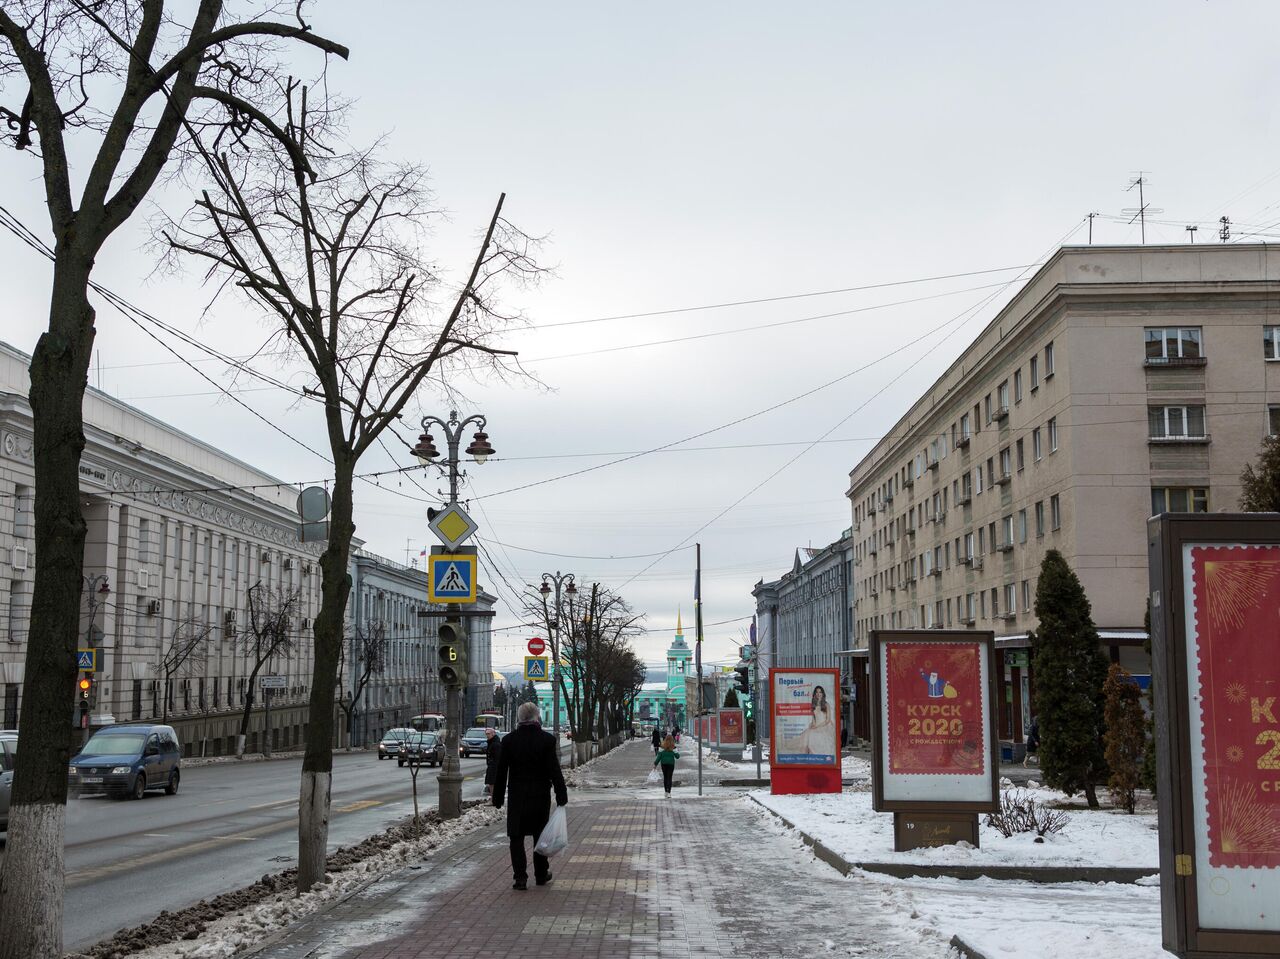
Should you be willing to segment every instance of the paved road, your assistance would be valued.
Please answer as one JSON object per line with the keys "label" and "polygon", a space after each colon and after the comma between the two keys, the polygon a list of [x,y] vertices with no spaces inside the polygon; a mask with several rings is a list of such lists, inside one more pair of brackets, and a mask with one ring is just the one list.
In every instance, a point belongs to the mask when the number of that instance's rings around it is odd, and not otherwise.
{"label": "paved road", "polygon": [[[68,806],[66,848],[67,870],[64,939],[67,950],[89,945],[125,927],[151,919],[162,909],[182,908],[201,899],[247,885],[263,875],[295,864],[296,856],[297,801],[301,759],[185,767],[180,792],[173,798],[157,792],[136,803],[97,797],[71,801]],[[362,752],[335,754],[329,848],[355,843],[413,811],[409,770]],[[464,799],[483,794],[483,758],[462,759]],[[423,768],[418,777],[419,807],[430,810],[436,806],[436,769]]]}

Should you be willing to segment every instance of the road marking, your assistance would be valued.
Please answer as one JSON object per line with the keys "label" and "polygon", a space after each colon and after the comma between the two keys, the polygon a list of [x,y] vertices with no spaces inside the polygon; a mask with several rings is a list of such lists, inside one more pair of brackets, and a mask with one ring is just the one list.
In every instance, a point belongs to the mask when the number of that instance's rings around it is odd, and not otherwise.
{"label": "road marking", "polygon": [[216,835],[209,838],[217,840],[236,841],[257,841],[258,837],[254,836],[232,835]]}
{"label": "road marking", "polygon": [[352,812],[384,804],[380,800],[361,800],[334,809],[335,812]]}
{"label": "road marking", "polygon": [[295,799],[283,800],[260,804],[247,807],[247,810],[253,810],[273,808],[291,805],[295,805],[298,801]]}
{"label": "road marking", "polygon": [[143,833],[144,837],[157,838],[173,838],[172,834],[165,834]]}

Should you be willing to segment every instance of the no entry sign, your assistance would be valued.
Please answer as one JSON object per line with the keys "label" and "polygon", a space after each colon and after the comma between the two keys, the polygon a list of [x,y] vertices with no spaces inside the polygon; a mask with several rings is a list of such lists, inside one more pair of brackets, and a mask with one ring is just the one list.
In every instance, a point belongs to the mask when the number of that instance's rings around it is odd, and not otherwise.
{"label": "no entry sign", "polygon": [[542,638],[534,637],[529,640],[527,646],[528,651],[531,656],[539,656],[546,650],[546,643]]}

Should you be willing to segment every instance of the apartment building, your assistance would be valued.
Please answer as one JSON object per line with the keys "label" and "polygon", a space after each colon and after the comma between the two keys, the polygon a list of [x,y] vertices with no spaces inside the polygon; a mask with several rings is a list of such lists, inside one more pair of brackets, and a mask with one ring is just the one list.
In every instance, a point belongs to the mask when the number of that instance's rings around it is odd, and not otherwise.
{"label": "apartment building", "polygon": [[1147,588],[1146,519],[1157,512],[1237,509],[1241,469],[1255,459],[1262,438],[1280,427],[1280,253],[1261,244],[1066,248],[1059,250],[849,474],[853,525],[855,646],[865,650],[869,630],[880,628],[974,628],[995,631],[1004,690],[1000,698],[1000,735],[1017,744],[1030,720],[1029,633],[1037,627],[1033,608],[1039,564],[1048,548],[1058,549],[1080,576],[1109,656],[1145,679],[1149,669],[1141,649]]}

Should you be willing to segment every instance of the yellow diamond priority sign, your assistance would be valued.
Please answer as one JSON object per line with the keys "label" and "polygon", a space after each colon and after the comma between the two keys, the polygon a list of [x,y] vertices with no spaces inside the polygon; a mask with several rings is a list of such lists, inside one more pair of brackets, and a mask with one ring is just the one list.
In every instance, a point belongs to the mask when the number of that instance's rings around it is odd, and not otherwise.
{"label": "yellow diamond priority sign", "polygon": [[456,503],[451,503],[438,513],[429,521],[429,527],[435,536],[448,547],[456,547],[471,537],[479,527],[466,512]]}

